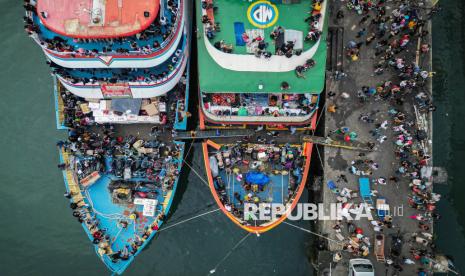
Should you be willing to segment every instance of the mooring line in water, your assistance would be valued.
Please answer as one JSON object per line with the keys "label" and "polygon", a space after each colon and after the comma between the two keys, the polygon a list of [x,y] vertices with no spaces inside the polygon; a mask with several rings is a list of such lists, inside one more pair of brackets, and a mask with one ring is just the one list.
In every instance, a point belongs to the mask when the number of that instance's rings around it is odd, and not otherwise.
{"label": "mooring line in water", "polygon": [[317,152],[318,158],[321,164],[321,168],[322,168],[326,167],[324,165],[324,163],[321,157],[320,152],[318,148],[318,145],[315,145],[316,150]]}
{"label": "mooring line in water", "polygon": [[322,112],[320,112],[319,116],[320,114],[319,118],[318,118],[314,128],[312,130],[312,135],[313,137],[315,133],[318,125],[323,115],[323,113],[325,110],[327,103],[327,102],[326,100],[324,106],[323,104]]}
{"label": "mooring line in water", "polygon": [[208,212],[203,213],[190,218],[184,220],[173,224],[163,228],[159,229],[158,232],[161,232],[176,226],[192,220],[209,214],[220,210],[218,207],[217,209],[208,211]]}
{"label": "mooring line in water", "polygon": [[213,207],[217,206],[217,202],[213,201],[212,202],[206,205],[205,207],[199,208],[195,210],[191,210],[191,212],[180,215],[176,217],[170,218],[169,221],[171,223],[176,223],[180,221],[190,217],[198,214],[212,209],[211,207]]}
{"label": "mooring line in water", "polygon": [[228,252],[217,264],[207,275],[214,274],[219,266],[238,248],[240,244],[241,244],[249,237],[251,233],[249,232],[229,251]]}
{"label": "mooring line in water", "polygon": [[302,227],[297,226],[293,224],[289,223],[285,221],[281,222],[288,225],[289,225],[295,228],[299,229],[303,231],[317,236],[328,240],[329,241],[343,245],[345,243],[340,242],[340,241],[329,238],[315,232],[309,230]]}
{"label": "mooring line in water", "polygon": [[194,143],[192,141],[190,145],[190,146],[186,154],[185,153],[185,158],[187,158],[189,154]]}
{"label": "mooring line in water", "polygon": [[[314,136],[317,128],[322,117],[327,104],[327,102],[326,100],[324,106],[323,104],[322,112],[320,112],[319,117],[316,122],[315,127],[316,128],[312,129],[312,136]],[[322,168],[324,168],[324,163],[321,157],[318,147],[318,145],[315,145],[315,147],[317,151],[318,157],[321,164]]]}
{"label": "mooring line in water", "polygon": [[203,183],[207,185],[207,187],[209,187],[209,183],[190,165],[184,160],[182,161],[196,174]]}

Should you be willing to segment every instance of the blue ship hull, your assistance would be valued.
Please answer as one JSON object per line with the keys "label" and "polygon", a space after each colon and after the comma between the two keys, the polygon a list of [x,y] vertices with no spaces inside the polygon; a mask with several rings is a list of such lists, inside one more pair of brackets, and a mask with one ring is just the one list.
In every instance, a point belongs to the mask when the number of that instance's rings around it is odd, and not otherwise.
{"label": "blue ship hull", "polygon": [[[108,191],[108,187],[112,180],[118,179],[115,175],[108,173],[101,176],[98,180],[85,190],[81,192],[85,204],[89,206],[89,215],[93,216],[100,221],[100,228],[106,228],[109,235],[113,236],[111,248],[115,251],[120,250],[134,242],[134,235],[142,235],[146,228],[156,224],[158,230],[153,230],[138,248],[136,252],[130,256],[127,260],[119,260],[115,262],[107,255],[101,255],[98,245],[93,245],[96,253],[110,270],[118,275],[123,273],[132,262],[137,255],[148,245],[163,224],[162,220],[157,221],[156,217],[149,219],[143,216],[129,222],[127,228],[122,228],[118,223],[118,219],[126,217],[124,212],[137,213],[142,213],[142,206],[138,205],[128,209],[117,204],[112,203],[111,195]],[[159,194],[157,198],[159,203],[156,208],[158,213],[162,212],[167,215],[170,210],[176,191],[178,184],[179,177],[177,178],[172,189],[167,194],[158,189]],[[63,174],[66,190],[69,193],[76,189],[75,185],[69,178],[69,170],[64,170]],[[179,158],[177,159],[178,169],[181,170],[184,156],[184,142],[175,142],[183,147]],[[61,164],[69,162],[69,157],[60,146],[59,151]],[[82,227],[89,238],[92,242],[94,238],[86,222],[82,222]],[[130,181],[143,180],[141,179],[133,179]],[[72,198],[71,203],[76,202]]]}

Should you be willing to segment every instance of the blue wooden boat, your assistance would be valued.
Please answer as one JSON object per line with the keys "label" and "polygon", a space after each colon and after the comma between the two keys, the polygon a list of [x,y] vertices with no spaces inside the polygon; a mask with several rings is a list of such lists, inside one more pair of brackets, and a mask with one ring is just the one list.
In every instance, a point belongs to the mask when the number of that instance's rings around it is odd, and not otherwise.
{"label": "blue wooden boat", "polygon": [[[70,203],[78,205],[76,209],[84,210],[86,219],[81,223],[84,230],[91,241],[95,242],[98,229],[106,229],[103,235],[108,235],[108,247],[103,247],[101,242],[94,245],[96,253],[112,272],[120,275],[127,268],[134,259],[147,245],[156,234],[158,229],[163,225],[164,217],[169,213],[178,184],[178,176],[175,180],[171,189],[166,190],[155,182],[142,178],[132,178],[127,181],[129,188],[131,184],[141,186],[153,183],[153,187],[149,187],[145,191],[149,191],[157,195],[147,200],[156,201],[153,215],[145,215],[144,209],[143,198],[137,198],[132,202],[141,202],[141,204],[126,204],[115,202],[111,192],[112,183],[119,183],[120,178],[110,172],[97,174],[93,177],[97,179],[87,186],[77,181],[72,169],[66,168],[63,172],[67,193],[71,194]],[[177,158],[172,160],[172,164],[178,172],[181,170],[184,152],[184,142],[176,142],[182,149]],[[70,164],[73,157],[63,147],[59,147],[61,163]],[[119,252],[120,256],[116,259],[112,256]],[[91,227],[98,221],[98,227]]]}
{"label": "blue wooden boat", "polygon": [[122,274],[138,254],[143,250],[156,234],[168,216],[178,184],[184,157],[184,143],[172,140],[171,131],[185,130],[187,125],[189,92],[189,52],[190,30],[189,2],[181,0],[99,1],[55,0],[25,1],[26,14],[24,18],[26,32],[42,49],[51,67],[53,78],[57,129],[68,131],[68,140],[58,143],[60,158],[59,168],[62,169],[66,188],[65,196],[69,198],[73,216],[80,222],[97,255],[113,274]]}

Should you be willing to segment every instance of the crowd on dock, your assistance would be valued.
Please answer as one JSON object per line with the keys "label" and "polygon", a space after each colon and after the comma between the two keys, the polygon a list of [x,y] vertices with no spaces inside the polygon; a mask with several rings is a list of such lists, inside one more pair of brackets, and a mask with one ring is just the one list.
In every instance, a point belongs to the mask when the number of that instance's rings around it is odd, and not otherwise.
{"label": "crowd on dock", "polygon": [[170,15],[155,19],[146,29],[134,35],[126,37],[110,38],[75,38],[65,37],[47,30],[47,37],[42,30],[47,28],[41,23],[36,10],[36,1],[32,0],[24,0],[24,7],[26,10],[26,15],[24,18],[25,30],[29,35],[38,39],[44,48],[64,54],[70,54],[73,56],[81,56],[90,57],[102,55],[141,54],[147,55],[158,51],[164,47],[167,41],[171,39],[176,31],[177,25],[183,13],[178,11],[179,7],[179,1],[168,0],[166,12],[170,12]]}
{"label": "crowd on dock", "polygon": [[262,139],[258,137],[258,144],[247,143],[223,146],[213,154],[209,156],[210,167],[216,191],[221,202],[225,209],[230,212],[240,220],[244,225],[257,225],[257,221],[245,221],[243,211],[244,203],[279,203],[286,204],[294,195],[303,178],[303,171],[306,159],[302,157],[303,150],[302,147],[294,147],[288,144],[282,145],[277,145],[272,142],[269,144],[264,144]]}
{"label": "crowd on dock", "polygon": [[[409,219],[416,221],[417,229],[406,229],[393,214],[389,212],[389,198],[379,192],[385,188],[373,188],[365,195],[360,182],[360,195],[348,188],[347,176],[343,174],[326,184],[335,195],[337,200],[343,204],[354,203],[352,210],[366,204],[376,214],[369,225],[356,221],[338,221],[332,227],[338,239],[343,245],[342,251],[348,252],[353,256],[368,257],[372,254],[386,263],[386,270],[391,269],[396,276],[403,271],[406,265],[417,265],[419,275],[425,275],[427,269],[435,265],[435,245],[431,232],[433,224],[440,216],[436,211],[436,204],[440,199],[440,195],[433,192],[430,135],[424,122],[435,109],[427,89],[428,80],[435,74],[420,66],[430,47],[425,40],[429,34],[426,25],[426,20],[437,11],[437,7],[420,6],[409,1],[400,1],[388,4],[387,1],[365,1],[351,0],[346,3],[347,10],[342,9],[337,12],[337,20],[342,21],[346,12],[359,14],[360,18],[356,35],[346,46],[346,54],[351,66],[356,66],[361,57],[366,58],[366,47],[374,47],[374,67],[372,77],[381,78],[385,75],[390,77],[373,86],[365,85],[353,94],[365,110],[358,115],[359,123],[369,128],[370,147],[381,151],[387,143],[392,143],[394,147],[395,164],[387,164],[382,160],[375,160],[362,153],[348,167],[348,172],[362,178],[372,178],[367,187],[385,187],[398,190],[400,185],[408,185],[409,194],[407,203],[411,208]],[[358,140],[358,133],[348,127],[342,127],[330,132],[331,138],[349,141]],[[369,105],[374,102],[385,102],[389,107],[386,114],[381,114],[380,110],[369,110]],[[384,237],[386,233],[391,233],[390,253],[386,256],[379,257],[380,252],[384,252]],[[328,112],[337,113],[335,93],[329,92]],[[385,166],[390,167],[394,165],[391,175],[380,175],[381,168]],[[340,95],[342,101],[352,96],[345,92]],[[338,252],[333,256],[337,262],[342,258],[342,254]],[[408,254],[401,247],[409,245]],[[375,239],[370,235],[375,232]],[[387,155],[392,153],[382,152]]]}

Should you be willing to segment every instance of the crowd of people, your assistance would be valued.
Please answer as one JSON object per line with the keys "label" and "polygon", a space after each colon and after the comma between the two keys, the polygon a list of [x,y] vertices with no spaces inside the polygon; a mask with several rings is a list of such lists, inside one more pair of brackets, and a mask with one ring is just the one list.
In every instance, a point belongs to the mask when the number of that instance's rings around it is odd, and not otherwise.
{"label": "crowd of people", "polygon": [[169,12],[169,17],[163,15],[163,19],[157,19],[152,22],[148,28],[133,36],[103,39],[101,38],[73,38],[61,36],[57,34],[52,37],[48,34],[45,36],[41,29],[46,27],[40,25],[36,9],[36,5],[34,0],[25,0],[24,5],[27,14],[24,18],[25,30],[29,35],[37,37],[44,48],[62,53],[68,53],[74,56],[85,56],[90,57],[102,55],[123,54],[150,54],[159,50],[164,46],[165,42],[170,40],[176,31],[176,26],[181,16],[179,10],[179,1],[167,0],[167,7],[166,11]]}
{"label": "crowd of people", "polygon": [[[71,206],[74,215],[80,223],[84,223],[92,235],[94,244],[98,245],[100,254],[108,255],[114,262],[121,260],[127,260],[131,255],[135,254],[137,250],[153,231],[158,229],[158,222],[164,218],[163,213],[159,213],[157,218],[152,224],[145,227],[142,233],[135,232],[133,242],[115,252],[112,243],[115,237],[111,237],[106,229],[100,227],[100,215],[93,208],[91,198],[84,199],[89,196],[80,182],[96,171],[101,175],[107,175],[116,178],[108,188],[108,192],[122,203],[120,194],[111,192],[125,190],[125,196],[132,198],[157,198],[160,192],[165,192],[171,190],[179,175],[179,160],[182,149],[177,144],[160,140],[155,137],[151,140],[142,140],[131,135],[120,136],[115,133],[113,126],[105,127],[99,132],[84,126],[76,126],[69,130],[68,140],[59,142],[58,146],[74,158],[58,165],[61,169],[70,171],[75,174],[81,189],[81,193],[69,192],[64,195],[72,200]],[[136,222],[140,214],[135,211],[130,214],[119,214],[118,223],[122,228],[126,228],[131,221]],[[111,185],[115,183],[118,185],[117,189]],[[132,205],[132,201],[127,203]]]}
{"label": "crowd of people", "polygon": [[[128,214],[120,214],[116,219],[119,228],[124,229],[133,223],[139,223],[145,227],[136,231],[132,241],[122,248],[113,245],[116,237],[113,232],[101,226],[102,217],[93,207],[92,199],[86,189],[92,185],[91,178],[108,177],[112,179],[107,191],[116,203],[131,207],[135,198],[159,199],[162,194],[172,190],[180,172],[179,165],[182,150],[179,145],[162,137],[166,136],[170,138],[169,131],[173,124],[177,113],[184,111],[184,104],[180,105],[174,104],[183,100],[186,82],[181,82],[169,98],[169,110],[165,113],[169,121],[165,120],[165,124],[154,126],[147,135],[151,138],[141,139],[131,135],[119,134],[118,130],[112,125],[102,125],[96,126],[92,112],[86,113],[81,106],[89,103],[62,88],[60,95],[63,105],[64,124],[69,130],[67,141],[59,141],[58,146],[71,157],[58,165],[59,169],[70,171],[74,176],[81,191],[71,190],[64,195],[72,200],[73,216],[87,227],[92,236],[93,243],[97,245],[99,253],[103,256],[107,256],[114,262],[128,260],[158,228],[159,222],[164,220],[165,216],[163,211],[157,213],[153,221],[147,221],[142,219],[141,213],[136,210]],[[177,119],[183,119],[186,115],[179,115]]]}
{"label": "crowd of people", "polygon": [[[310,94],[275,94],[265,95],[266,99],[265,100],[261,94],[257,98],[253,95],[243,93],[243,94],[222,93],[216,94],[202,93],[205,110],[217,116],[269,116],[273,117],[294,116],[306,116],[311,114],[317,106],[317,103]],[[288,89],[288,84],[283,82],[282,89]]]}
{"label": "crowd of people", "polygon": [[86,113],[81,109],[80,105],[85,102],[84,99],[81,99],[66,90],[61,92],[60,96],[63,103],[63,126],[70,128],[74,128],[83,126],[87,126],[93,123],[93,117],[91,113]]}
{"label": "crowd of people", "polygon": [[[181,122],[191,114],[186,110],[185,99],[186,79],[184,75],[180,82],[174,89],[169,92],[169,97],[163,96],[156,98],[157,102],[165,103],[169,109],[154,115],[149,114],[142,106],[138,114],[134,114],[132,115],[145,116],[158,116],[161,128],[169,128],[172,124]],[[67,128],[71,128],[86,127],[98,124],[96,123],[93,111],[89,106],[89,102],[73,94],[62,87],[60,90],[60,96],[63,103],[63,111],[59,111],[63,113],[63,118],[62,125]],[[123,115],[121,111],[107,110],[106,109],[101,112],[108,114]],[[154,98],[151,102],[155,102]],[[158,126],[156,128],[161,129]]]}
{"label": "crowd of people", "polygon": [[[419,10],[414,8],[408,4],[401,4],[388,15],[386,10],[385,1],[380,1],[376,4],[370,1],[348,1],[348,7],[360,11],[363,16],[359,22],[360,29],[357,33],[356,39],[349,42],[346,49],[346,55],[353,61],[358,61],[362,45],[369,46],[375,41],[375,56],[379,58],[375,68],[375,74],[382,74],[383,70],[389,66],[396,66],[401,71],[411,71],[406,68],[405,61],[396,61],[398,56],[409,47],[413,38],[420,37],[424,37],[428,35],[428,31],[423,28],[427,19],[420,16]],[[429,50],[429,44],[422,44],[420,48],[422,54],[426,54]],[[344,16],[343,11],[339,10],[337,18],[342,19]],[[368,13],[372,10],[374,14]]]}
{"label": "crowd of people", "polygon": [[[270,38],[275,47],[273,51],[268,50],[269,44],[263,35],[259,35],[251,38],[246,32],[242,33],[242,41],[249,47],[253,46],[253,54],[258,58],[263,57],[266,59],[271,57],[273,54],[283,56],[290,58],[294,55],[299,55],[302,53],[302,49],[294,49],[295,41],[284,41],[284,35],[285,29],[281,26],[275,26],[270,34]],[[322,10],[323,0],[312,0],[310,15],[303,20],[308,23],[309,31],[305,37],[305,41],[316,41],[320,38],[322,33],[321,26]],[[221,31],[220,23],[215,21],[212,16],[218,9],[218,7],[214,6],[213,1],[202,0],[202,8],[205,12],[202,16],[201,21],[204,25],[205,34],[207,38],[211,40],[215,38],[217,33]],[[214,47],[226,53],[233,53],[233,45],[228,43],[223,39],[215,42]]]}
{"label": "crowd of people", "polygon": [[[62,144],[63,147],[76,157],[77,167],[76,173],[80,181],[92,172],[96,170],[102,173],[111,173],[117,177],[122,179],[125,169],[129,168],[131,173],[130,178],[143,178],[149,180],[160,180],[159,172],[165,167],[166,171],[172,173],[175,177],[178,174],[177,169],[168,168],[172,162],[178,162],[175,160],[178,156],[180,151],[176,145],[155,139],[146,142],[131,135],[124,137],[115,135],[112,131],[111,127],[104,129],[102,134],[90,131],[84,127],[69,129],[69,134],[68,141]],[[106,159],[111,160],[111,164],[106,163]],[[168,186],[172,186],[172,180]]]}
{"label": "crowd of people", "polygon": [[[206,35],[208,39],[213,39],[216,37],[217,33],[221,31],[221,27],[219,22],[215,22],[213,15],[218,9],[218,7],[214,6],[213,1],[208,1],[204,0],[201,2],[202,10],[206,12],[202,16],[201,21],[204,26],[205,35]],[[233,53],[233,45],[228,43],[224,40],[219,40],[214,43],[215,48],[226,53]]]}
{"label": "crowd of people", "polygon": [[215,18],[210,18],[208,14],[210,13],[211,14],[215,13],[218,9],[218,7],[214,6],[212,1],[208,1],[204,0],[201,2],[202,8],[205,12],[205,13],[202,17],[201,22],[206,25],[205,26],[205,30],[206,36],[210,39],[216,38],[215,37],[217,32],[221,31],[221,28],[219,23],[212,20]]}
{"label": "crowd of people", "polygon": [[[372,113],[360,113],[359,120],[363,123],[376,126],[369,132],[380,145],[387,140],[389,130],[393,134],[395,149],[395,156],[399,163],[392,175],[388,176],[381,176],[376,172],[384,162],[379,163],[367,157],[362,153],[359,158],[351,162],[348,172],[358,176],[368,177],[374,175],[378,176],[372,180],[372,185],[378,185],[389,186],[393,189],[397,186],[408,181],[411,193],[408,197],[408,205],[419,212],[409,218],[418,221],[418,232],[409,233],[411,247],[410,251],[411,256],[402,255],[401,247],[395,255],[392,250],[385,262],[399,272],[403,270],[402,266],[414,264],[418,261],[422,265],[427,265],[431,263],[435,256],[434,252],[435,246],[430,233],[432,222],[439,219],[440,215],[435,212],[435,205],[440,199],[440,195],[433,192],[429,164],[431,157],[425,153],[422,143],[426,141],[428,135],[417,128],[414,116],[410,116],[392,107],[389,111],[390,120],[385,120],[379,123]],[[339,234],[346,227],[351,240],[342,249],[356,256],[368,257],[372,243],[370,239],[364,232],[362,226],[357,227],[355,222],[348,222],[345,226],[342,221],[338,221],[332,228]],[[337,185],[333,182],[328,183],[332,192],[336,194],[337,201],[344,204],[353,201],[357,196],[354,191],[343,186],[347,185],[349,179],[342,173],[337,179]],[[378,212],[378,219],[371,221],[374,233],[383,233],[383,229],[391,229],[400,227],[393,224],[393,215],[379,216]],[[345,137],[353,137],[353,133],[345,126],[332,132],[332,136],[340,136],[336,140]],[[371,189],[372,198],[384,198],[377,189]],[[406,242],[404,237],[397,235],[396,242]],[[372,142],[371,149],[376,145]],[[369,208],[374,211],[375,206]],[[336,258],[341,258],[340,253]]]}
{"label": "crowd of people", "polygon": [[[373,1],[349,0],[346,5],[349,11],[357,13],[361,17],[358,23],[360,29],[346,47],[346,54],[352,66],[369,52],[366,48],[373,47],[374,70],[372,77],[379,78],[389,74],[388,79],[373,86],[365,85],[354,93],[365,110],[358,115],[359,123],[369,128],[369,148],[381,150],[386,155],[391,154],[383,149],[386,143],[393,143],[395,164],[387,164],[382,160],[374,160],[362,152],[348,167],[349,173],[359,176],[372,178],[370,185],[379,188],[370,190],[370,196],[384,202],[390,201],[380,190],[397,189],[402,186],[409,191],[408,204],[414,214],[409,217],[417,222],[417,229],[405,229],[393,215],[381,215],[377,209],[381,205],[368,206],[376,214],[368,228],[362,223],[337,221],[332,229],[337,233],[348,233],[348,238],[342,237],[343,250],[352,255],[366,257],[373,253],[373,245],[379,241],[371,239],[370,233],[374,232],[376,237],[385,232],[392,233],[394,229],[398,229],[398,233],[392,237],[391,249],[385,260],[386,270],[391,269],[396,273],[403,271],[406,265],[417,265],[419,275],[425,275],[425,270],[433,263],[436,256],[434,243],[431,232],[432,223],[441,217],[435,210],[436,203],[440,200],[440,195],[432,191],[432,172],[429,139],[429,134],[417,117],[428,117],[429,113],[436,109],[427,91],[428,80],[435,74],[420,66],[429,50],[429,46],[425,39],[429,35],[426,26],[426,20],[437,11],[437,7],[421,9],[409,1],[399,1],[389,10],[386,5],[386,1]],[[335,182],[327,183],[339,202],[346,203],[356,202],[357,193],[346,187],[349,183],[345,175],[341,174]],[[341,127],[329,134],[334,138],[350,141],[358,139],[358,135],[346,127]],[[375,102],[388,106],[387,112],[376,110],[369,111],[369,105]],[[395,165],[391,174],[383,175],[379,171],[385,172],[390,170],[382,167]],[[345,16],[342,8],[337,14],[337,18],[340,22]],[[339,251],[334,257],[337,262],[343,257]],[[410,246],[407,254],[401,247],[406,244]],[[340,96],[345,100],[351,97],[347,92]],[[329,92],[329,100],[334,101],[334,93]],[[421,41],[417,52],[414,42]]]}
{"label": "crowd of people", "polygon": [[306,36],[305,39],[311,41],[316,41],[321,37],[322,31],[322,25],[325,22],[321,22],[322,14],[322,7],[324,0],[314,0],[312,4],[312,10],[308,13],[310,14],[305,20],[305,22],[308,22],[309,27],[309,31]]}
{"label": "crowd of people", "polygon": [[160,66],[152,68],[129,68],[107,69],[71,69],[62,67],[52,62],[49,63],[53,73],[62,77],[73,84],[81,83],[86,85],[90,85],[102,83],[126,83],[131,82],[156,83],[161,82],[167,79],[171,72],[181,64],[181,59],[175,56],[167,62],[166,66],[160,67]]}
{"label": "crowd of people", "polygon": [[[322,27],[321,25],[325,23],[322,21],[322,7],[324,0],[314,0],[312,5],[312,9],[310,12],[311,15],[304,20],[309,23],[309,31],[304,40],[311,41],[317,41],[320,39],[322,32]],[[308,59],[305,63],[296,67],[295,70],[296,76],[300,78],[306,78],[304,73],[316,65],[316,61],[313,59]],[[286,53],[284,54],[288,57],[292,56],[292,52],[290,55]],[[300,55],[300,52],[295,52],[295,54]]]}
{"label": "crowd of people", "polygon": [[[281,146],[273,143],[267,144],[263,144],[262,138],[258,137],[257,140],[258,144],[240,143],[230,146],[224,146],[209,157],[211,173],[214,180],[214,185],[220,199],[226,210],[230,212],[241,221],[243,220],[243,213],[244,203],[281,203],[286,204],[288,199],[292,198],[298,186],[302,180],[305,160],[302,156],[302,147],[293,147],[288,144]],[[277,189],[284,185],[282,197],[278,198],[272,198],[273,189]],[[284,182],[282,183],[276,183],[271,179],[270,175],[284,175],[277,178]],[[243,221],[244,224],[249,225],[254,222]],[[232,188],[238,182],[240,187]]]}

